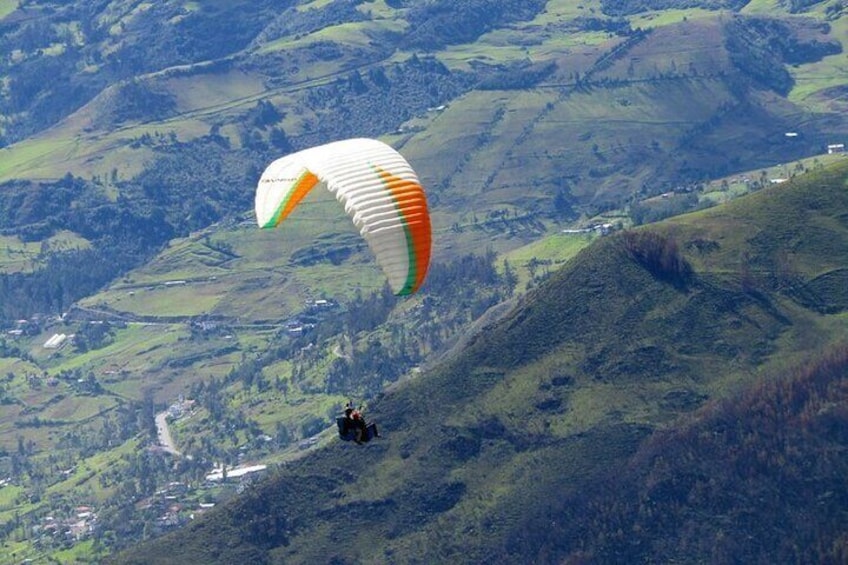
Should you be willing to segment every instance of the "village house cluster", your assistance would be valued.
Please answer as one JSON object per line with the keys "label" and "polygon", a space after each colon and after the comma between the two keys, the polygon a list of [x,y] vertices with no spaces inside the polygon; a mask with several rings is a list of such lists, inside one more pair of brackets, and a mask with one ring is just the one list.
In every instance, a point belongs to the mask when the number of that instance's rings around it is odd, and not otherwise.
{"label": "village house cluster", "polygon": [[33,535],[44,543],[48,542],[57,543],[73,544],[89,537],[94,534],[98,526],[98,517],[92,506],[76,506],[70,515],[61,517],[52,514],[42,518],[40,524],[33,526]]}

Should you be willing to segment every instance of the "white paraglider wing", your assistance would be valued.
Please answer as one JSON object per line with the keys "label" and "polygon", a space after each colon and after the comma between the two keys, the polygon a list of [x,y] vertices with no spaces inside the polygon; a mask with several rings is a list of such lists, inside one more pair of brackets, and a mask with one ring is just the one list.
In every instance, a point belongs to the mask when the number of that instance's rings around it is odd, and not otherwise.
{"label": "white paraglider wing", "polygon": [[270,228],[280,225],[292,212],[306,195],[315,188],[329,190],[340,201],[373,252],[395,294],[406,295],[415,293],[424,281],[429,265],[431,246],[431,224],[425,193],[412,167],[396,150],[378,140],[361,138],[335,142],[294,153],[273,161],[263,172],[257,187],[255,205],[257,221],[261,228]]}

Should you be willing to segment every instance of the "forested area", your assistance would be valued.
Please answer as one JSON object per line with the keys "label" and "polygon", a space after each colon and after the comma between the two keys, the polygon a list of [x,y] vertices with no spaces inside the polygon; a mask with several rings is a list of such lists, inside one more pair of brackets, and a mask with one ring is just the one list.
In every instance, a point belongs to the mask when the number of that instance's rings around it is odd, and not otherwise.
{"label": "forested area", "polygon": [[372,67],[366,73],[355,70],[325,86],[318,86],[309,90],[304,102],[318,113],[317,121],[306,131],[290,138],[298,149],[322,143],[328,138],[337,139],[359,136],[377,136],[396,130],[405,121],[424,112],[429,108],[443,104],[470,90],[479,79],[476,75],[451,71],[436,58],[414,55],[401,63]]}
{"label": "forested area", "polygon": [[723,9],[735,11],[748,4],[749,0],[629,0],[602,0],[601,4],[603,13],[612,16],[625,16],[637,14],[648,11],[672,9],[700,8],[710,10],[719,10]]}
{"label": "forested area", "polygon": [[[289,337],[283,329],[275,341],[276,345],[253,359],[247,360],[229,374],[218,387],[205,386],[194,392],[211,412],[219,413],[227,403],[210,395],[210,390],[222,391],[224,387],[236,382],[259,392],[274,388],[281,391],[304,386],[304,378],[322,367],[330,349],[335,348],[343,335],[351,342],[345,351],[338,351],[318,388],[310,392],[330,394],[352,394],[361,398],[372,398],[431,354],[442,350],[454,340],[460,331],[490,308],[511,296],[518,281],[508,263],[501,274],[497,267],[495,254],[491,251],[483,255],[467,255],[446,263],[436,263],[431,267],[423,303],[400,321],[391,318],[398,301],[388,287],[366,295],[359,293],[341,306],[341,312],[330,315],[317,315],[315,328],[298,337]],[[290,375],[281,375],[273,379],[262,374],[262,369],[284,359],[298,359]]]}
{"label": "forested area", "polygon": [[280,7],[278,15],[270,20],[254,40],[252,45],[257,46],[287,36],[299,36],[311,33],[328,27],[345,23],[360,21],[367,19],[364,13],[356,9],[361,4],[363,0],[333,0],[320,8],[313,8],[305,10],[299,9],[295,6],[295,2],[288,2],[289,6],[284,5]]}
{"label": "forested area", "polygon": [[550,511],[512,536],[512,555],[526,556],[525,549],[534,548],[542,560],[574,558],[591,561],[614,562],[627,555],[628,560],[781,562],[842,563],[848,556],[844,516],[848,501],[848,458],[844,449],[848,419],[845,379],[848,374],[848,351],[843,344],[807,365],[761,382],[735,399],[711,403],[694,414],[686,424],[672,430],[655,432],[626,466],[578,494],[551,500]]}
{"label": "forested area", "polygon": [[[0,94],[0,113],[7,117],[0,132],[0,146],[17,141],[45,128],[82,106],[109,85],[143,74],[174,66],[225,57],[247,46],[280,8],[280,1],[262,0],[253,3],[249,12],[238,5],[224,5],[202,10],[193,10],[168,2],[152,4],[125,23],[118,23],[103,3],[64,2],[46,19],[13,19],[0,21],[0,53],[19,53],[16,57],[0,57],[0,75],[6,76],[7,86]],[[120,42],[113,39],[111,27],[118,24],[122,33]],[[66,22],[80,22],[78,30],[68,26]]]}
{"label": "forested area", "polygon": [[822,57],[842,52],[842,47],[838,42],[804,41],[797,37],[785,22],[770,18],[735,18],[729,25],[729,32],[727,36],[727,46],[732,62],[742,71],[743,75],[782,95],[787,95],[793,86],[793,79],[784,64],[795,65],[820,60]]}
{"label": "forested area", "polygon": [[79,298],[91,294],[116,277],[148,259],[172,238],[209,225],[228,215],[248,209],[252,203],[252,188],[267,157],[256,151],[232,150],[223,138],[209,136],[190,143],[167,141],[157,147],[159,158],[134,179],[117,183],[121,194],[115,201],[106,196],[98,179],[88,181],[68,175],[55,182],[11,182],[0,187],[0,210],[8,220],[3,229],[4,234],[16,235],[25,240],[43,240],[59,230],[68,230],[83,236],[90,244],[91,248],[47,253],[32,273],[0,273],[0,321],[26,318],[35,313],[58,314]]}
{"label": "forested area", "polygon": [[4,225],[3,232],[8,235],[16,235],[25,241],[40,241],[60,230],[69,230],[77,233],[91,243],[91,247],[55,252],[47,248],[33,272],[0,273],[0,320],[5,321],[28,317],[35,313],[60,313],[76,300],[96,290],[119,274],[138,264],[175,233],[173,227],[168,224],[162,211],[154,211],[152,206],[145,211],[122,199],[111,203],[93,183],[69,175],[55,182],[14,182],[5,184],[0,191],[0,209],[8,220]]}
{"label": "forested area", "polygon": [[[0,73],[7,77],[8,86],[0,95],[0,111],[8,117],[0,133],[0,146],[14,142],[43,129],[90,101],[106,87],[139,75],[197,62],[220,60],[251,46],[256,47],[280,37],[295,37],[334,25],[361,20],[366,17],[358,8],[363,0],[336,0],[323,9],[295,10],[293,1],[279,2],[264,0],[252,3],[251,10],[244,10],[240,5],[211,7],[203,10],[192,10],[168,2],[152,5],[127,22],[115,24],[113,15],[103,15],[101,5],[72,3],[61,6],[51,18],[31,22],[14,20],[0,23],[0,52],[11,53],[20,50],[20,56],[15,59],[0,58]],[[471,41],[500,24],[533,18],[544,6],[544,0],[464,0],[421,3],[392,2],[395,7],[407,7],[405,15],[412,32],[391,38],[411,49],[429,49]],[[80,21],[79,37],[63,23],[70,21]],[[109,30],[114,25],[120,25],[121,42],[115,41]],[[125,93],[130,101],[140,92],[132,88]],[[119,118],[126,119],[134,115],[130,108]]]}
{"label": "forested area", "polygon": [[546,0],[439,0],[431,2],[393,2],[389,5],[398,5],[409,6],[409,11],[406,17],[410,25],[410,32],[403,36],[400,43],[407,48],[437,49],[447,45],[471,42],[484,33],[498,26],[506,23],[531,19],[543,9],[546,4]]}

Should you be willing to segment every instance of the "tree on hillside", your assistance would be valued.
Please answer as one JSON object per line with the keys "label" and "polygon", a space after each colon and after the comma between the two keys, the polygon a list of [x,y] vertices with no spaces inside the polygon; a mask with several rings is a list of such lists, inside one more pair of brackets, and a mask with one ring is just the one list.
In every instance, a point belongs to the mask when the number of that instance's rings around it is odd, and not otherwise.
{"label": "tree on hillside", "polygon": [[677,243],[673,238],[649,231],[627,231],[622,233],[622,239],[626,250],[635,260],[657,278],[671,283],[680,287],[685,287],[693,274],[693,268],[683,256]]}

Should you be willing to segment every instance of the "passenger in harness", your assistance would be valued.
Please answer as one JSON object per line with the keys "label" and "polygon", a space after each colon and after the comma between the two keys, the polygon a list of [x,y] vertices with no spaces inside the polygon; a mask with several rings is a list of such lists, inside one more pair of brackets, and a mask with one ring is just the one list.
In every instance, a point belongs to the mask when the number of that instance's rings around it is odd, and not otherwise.
{"label": "passenger in harness", "polygon": [[355,408],[349,402],[344,411],[344,416],[338,418],[337,422],[340,436],[343,440],[348,441],[353,440],[358,444],[362,444],[379,435],[376,424],[372,423],[368,424],[362,415],[361,408]]}

